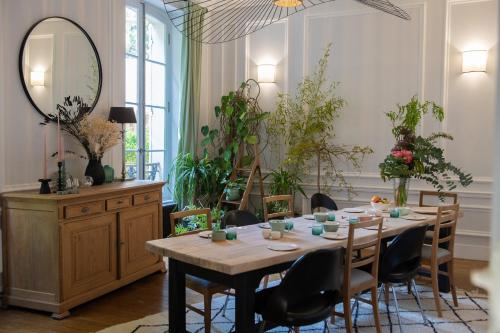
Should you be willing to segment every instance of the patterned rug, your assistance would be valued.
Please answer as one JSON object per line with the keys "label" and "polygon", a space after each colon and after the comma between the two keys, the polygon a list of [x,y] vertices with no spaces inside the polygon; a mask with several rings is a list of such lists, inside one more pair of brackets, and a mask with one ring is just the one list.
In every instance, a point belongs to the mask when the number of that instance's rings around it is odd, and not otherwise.
{"label": "patterned rug", "polygon": [[[461,332],[486,333],[488,326],[488,304],[486,296],[473,294],[465,292],[459,292],[459,306],[455,309],[450,294],[441,294],[443,317],[438,319],[435,309],[435,305],[431,288],[424,286],[419,286],[422,303],[426,316],[430,320],[430,324],[425,325],[413,295],[408,295],[405,286],[397,289],[398,298],[403,329],[405,333],[450,332],[456,333]],[[168,333],[168,312],[163,312],[134,321],[114,326],[98,332],[99,333]],[[234,315],[234,300],[231,296],[226,313],[226,317],[222,316],[222,308],[226,297],[219,297],[213,300],[213,316],[211,332],[228,333],[234,330],[232,319]],[[354,333],[375,332],[371,306],[360,302],[353,314]],[[379,303],[383,332],[400,333],[397,316],[392,298],[388,307],[381,299]],[[193,333],[204,333],[203,319],[200,315],[188,310],[187,315],[188,330]],[[329,324],[331,332],[345,332],[343,318],[337,318],[335,325]],[[323,332],[323,322],[316,325],[301,328],[300,332]],[[288,328],[277,328],[268,332],[288,332]],[[197,307],[202,308],[203,304],[197,304]],[[338,310],[341,310],[341,305],[338,305]]]}

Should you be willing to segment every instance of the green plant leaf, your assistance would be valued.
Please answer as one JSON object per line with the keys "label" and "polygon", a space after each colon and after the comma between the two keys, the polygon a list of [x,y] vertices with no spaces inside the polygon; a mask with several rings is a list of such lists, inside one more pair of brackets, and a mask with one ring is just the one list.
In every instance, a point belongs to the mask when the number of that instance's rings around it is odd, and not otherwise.
{"label": "green plant leaf", "polygon": [[209,127],[206,125],[201,128],[201,133],[204,135],[202,136],[207,136],[209,132]]}

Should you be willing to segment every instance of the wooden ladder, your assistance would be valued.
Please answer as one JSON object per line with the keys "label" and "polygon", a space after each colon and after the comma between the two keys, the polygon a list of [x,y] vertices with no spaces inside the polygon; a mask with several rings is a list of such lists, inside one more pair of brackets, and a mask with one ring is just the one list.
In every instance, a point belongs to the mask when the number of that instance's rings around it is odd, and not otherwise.
{"label": "wooden ladder", "polygon": [[255,179],[258,177],[258,184],[260,188],[260,192],[261,200],[258,202],[262,202],[262,198],[264,197],[264,190],[263,181],[260,164],[260,156],[258,146],[254,144],[254,152],[255,156],[249,168],[245,168],[241,167],[241,161],[243,154],[243,149],[241,146],[240,148],[233,171],[230,177],[230,181],[235,181],[239,178],[243,178],[247,177],[246,187],[240,200],[236,201],[230,201],[225,199],[225,191],[221,194],[217,207],[220,208],[224,205],[232,207],[238,207],[238,210],[247,210]]}

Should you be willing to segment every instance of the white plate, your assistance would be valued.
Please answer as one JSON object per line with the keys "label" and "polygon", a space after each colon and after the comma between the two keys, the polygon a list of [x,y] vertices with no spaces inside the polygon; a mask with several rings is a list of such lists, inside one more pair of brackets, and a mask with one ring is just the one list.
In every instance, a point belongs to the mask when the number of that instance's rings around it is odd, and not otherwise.
{"label": "white plate", "polygon": [[307,215],[303,215],[302,217],[307,220],[315,220],[315,219],[314,215],[308,214]]}
{"label": "white plate", "polygon": [[345,208],[343,211],[347,213],[364,213],[365,211],[365,210],[358,208]]}
{"label": "white plate", "polygon": [[211,238],[212,234],[212,231],[203,231],[199,233],[198,232],[199,237],[204,238]]}
{"label": "white plate", "polygon": [[347,239],[349,235],[335,232],[326,232],[320,236],[324,237],[323,238],[331,240],[340,240]]}
{"label": "white plate", "polygon": [[268,249],[275,251],[293,251],[298,249],[299,248],[296,244],[290,243],[273,243],[269,245],[268,244]]}
{"label": "white plate", "polygon": [[269,223],[260,223],[258,226],[263,229],[271,229],[271,225],[270,227]]}
{"label": "white plate", "polygon": [[411,210],[416,213],[422,214],[437,215],[437,212],[438,208],[436,207],[412,207]]}
{"label": "white plate", "polygon": [[401,217],[403,219],[413,221],[422,221],[427,219],[427,217],[418,215],[408,215]]}
{"label": "white plate", "polygon": [[[378,226],[373,226],[364,228],[362,229],[369,230],[378,230]],[[388,227],[384,225],[382,226],[382,230],[386,230]]]}

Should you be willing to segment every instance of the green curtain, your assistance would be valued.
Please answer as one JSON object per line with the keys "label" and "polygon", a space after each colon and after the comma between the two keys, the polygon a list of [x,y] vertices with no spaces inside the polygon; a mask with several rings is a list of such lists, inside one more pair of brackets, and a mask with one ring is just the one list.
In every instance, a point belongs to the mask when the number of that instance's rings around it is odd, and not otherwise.
{"label": "green curtain", "polygon": [[[201,84],[202,48],[201,42],[197,42],[202,38],[188,38],[184,35],[182,40],[181,71],[181,75],[182,89],[181,94],[180,127],[179,133],[180,137],[178,148],[178,158],[188,154],[193,157],[197,157],[198,134],[200,130],[199,122]],[[189,6],[188,20],[184,28],[190,36],[192,31],[198,33],[200,37],[203,32],[201,28],[206,10],[202,7],[197,5]],[[175,181],[178,188],[174,194],[179,211],[187,205],[194,199],[186,196],[189,185],[189,179],[184,179],[179,175],[183,172],[181,167],[176,167],[175,172]]]}
{"label": "green curtain", "polygon": [[[189,38],[184,36],[182,42],[181,81],[182,83],[180,119],[180,137],[178,149],[179,154],[191,153],[196,157],[199,127],[198,123],[200,107],[201,79],[202,51],[202,43],[195,40],[199,38]],[[192,31],[199,34],[200,38],[203,31],[201,27],[204,19],[205,9],[197,5],[189,6],[190,10],[185,28],[188,34]]]}

